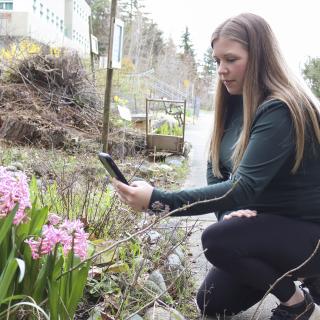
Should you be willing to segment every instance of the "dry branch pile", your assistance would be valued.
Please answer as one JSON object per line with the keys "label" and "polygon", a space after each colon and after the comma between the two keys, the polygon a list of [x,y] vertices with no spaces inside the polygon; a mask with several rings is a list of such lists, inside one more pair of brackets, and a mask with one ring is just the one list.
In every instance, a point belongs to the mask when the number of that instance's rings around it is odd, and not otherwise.
{"label": "dry branch pile", "polygon": [[50,105],[54,110],[58,110],[64,105],[69,105],[85,107],[97,107],[99,102],[96,90],[93,84],[89,81],[87,73],[82,64],[80,57],[75,53],[68,53],[57,57],[52,55],[37,54],[22,60],[14,67],[10,73],[9,79],[10,83],[23,83],[32,86],[40,92],[43,96],[44,101]]}
{"label": "dry branch pile", "polygon": [[58,57],[52,55],[38,54],[25,58],[7,69],[6,79],[0,81],[0,138],[15,142],[39,145],[47,147],[63,147],[70,138],[70,131],[82,132],[91,135],[100,135],[101,121],[101,102],[94,86],[90,81],[79,57],[74,53],[65,53]]}
{"label": "dry branch pile", "polygon": [[[30,56],[7,68],[5,80],[0,80],[0,139],[16,143],[34,145],[49,148],[61,148],[72,149],[78,146],[79,140],[89,142],[101,140],[102,118],[102,102],[96,87],[91,82],[79,56],[74,53],[63,53],[60,57],[41,53]],[[144,135],[128,130],[124,133],[121,129],[114,127],[110,122],[111,128],[109,143],[109,151],[117,157],[122,157],[128,155],[133,155],[144,148]],[[88,143],[85,143],[87,149]]]}

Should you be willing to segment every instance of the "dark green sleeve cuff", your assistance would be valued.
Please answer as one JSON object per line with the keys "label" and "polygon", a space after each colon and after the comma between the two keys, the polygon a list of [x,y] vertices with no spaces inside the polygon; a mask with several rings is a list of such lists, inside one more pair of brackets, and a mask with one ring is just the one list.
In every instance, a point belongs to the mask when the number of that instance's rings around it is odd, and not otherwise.
{"label": "dark green sleeve cuff", "polygon": [[171,210],[169,205],[168,202],[169,201],[168,196],[166,196],[168,193],[155,188],[153,190],[149,204],[149,210],[150,210],[155,213],[159,214],[160,213],[166,213],[170,211]]}

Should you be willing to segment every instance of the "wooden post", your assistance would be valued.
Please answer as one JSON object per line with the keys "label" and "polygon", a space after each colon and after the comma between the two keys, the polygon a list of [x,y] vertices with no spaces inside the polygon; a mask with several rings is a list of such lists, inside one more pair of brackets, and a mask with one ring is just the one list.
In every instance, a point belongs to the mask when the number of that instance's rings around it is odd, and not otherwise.
{"label": "wooden post", "polygon": [[149,100],[150,99],[146,98],[146,107],[145,111],[146,115],[146,125],[145,129],[146,129],[145,141],[145,145],[147,152],[149,152],[148,149],[149,145],[148,147],[148,137],[150,128],[149,127],[149,116],[148,112]]}
{"label": "wooden post", "polygon": [[94,54],[92,50],[92,19],[90,15],[89,17],[89,36],[90,52],[90,56],[91,68],[93,84],[95,85],[96,81],[95,75],[94,60]]}
{"label": "wooden post", "polygon": [[109,40],[108,57],[108,61],[106,79],[106,84],[104,100],[103,124],[102,138],[103,152],[108,152],[108,142],[109,124],[111,99],[112,81],[113,74],[112,61],[113,45],[114,25],[116,14],[117,0],[112,0],[111,7],[110,25]]}

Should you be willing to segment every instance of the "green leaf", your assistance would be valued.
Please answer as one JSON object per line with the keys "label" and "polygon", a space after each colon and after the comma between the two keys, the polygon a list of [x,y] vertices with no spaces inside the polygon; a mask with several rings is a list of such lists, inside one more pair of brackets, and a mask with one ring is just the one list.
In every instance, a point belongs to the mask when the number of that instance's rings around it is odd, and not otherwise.
{"label": "green leaf", "polygon": [[59,288],[60,284],[58,281],[54,281],[49,283],[49,291],[48,298],[49,302],[50,318],[52,320],[57,320],[59,319],[59,315],[60,305],[59,307],[60,301],[60,295]]}
{"label": "green leaf", "polygon": [[18,209],[18,203],[11,211],[7,216],[7,217],[3,219],[3,224],[1,225],[0,232],[0,245],[8,235],[12,227],[14,217]]}
{"label": "green leaf", "polygon": [[23,244],[20,250],[26,266],[26,274],[23,282],[21,288],[21,292],[23,292],[26,294],[31,295],[34,290],[36,280],[39,275],[40,264],[40,260],[34,260],[32,257],[31,250],[28,244],[23,243]]}
{"label": "green leaf", "polygon": [[[38,276],[35,282],[34,286],[34,290],[32,294],[32,295],[36,302],[40,302],[43,300],[44,296],[43,294],[47,284],[48,266],[48,260],[46,257],[46,261],[43,264],[38,274]],[[32,272],[31,269],[30,272]]]}
{"label": "green leaf", "polygon": [[1,275],[0,280],[0,306],[3,302],[3,300],[7,298],[9,288],[11,287],[14,282],[15,278],[14,277],[16,273],[16,271],[18,267],[18,263],[16,258],[10,258],[12,259],[8,260],[5,268]]}
{"label": "green leaf", "polygon": [[46,223],[48,214],[48,207],[45,207],[41,209],[36,209],[33,205],[31,212],[31,218],[30,225],[28,233],[30,235],[39,235],[41,232],[43,225]]}
{"label": "green leaf", "polygon": [[27,238],[28,234],[29,227],[30,223],[30,221],[27,221],[29,222],[19,224],[16,229],[16,239],[15,239],[18,249],[26,238]]}
{"label": "green leaf", "polygon": [[34,176],[33,175],[30,183],[29,186],[30,197],[31,201],[33,204],[33,206],[37,206],[37,197],[39,193],[39,191],[36,177]]}
{"label": "green leaf", "polygon": [[16,300],[23,300],[27,298],[29,296],[25,295],[19,294],[21,295],[13,295],[3,300],[2,303],[6,303]]}
{"label": "green leaf", "polygon": [[60,291],[61,289],[61,284],[60,279],[58,282],[56,279],[61,273],[61,271],[63,267],[63,256],[60,256],[58,260],[55,261],[54,268],[52,273],[52,277],[49,281],[48,286],[49,284],[49,291],[48,296],[49,300],[50,320],[54,320],[58,319],[59,311],[61,309],[59,305],[60,305],[60,301],[61,295]]}
{"label": "green leaf", "polygon": [[89,263],[87,263],[82,266],[80,270],[79,269],[73,270],[74,276],[77,280],[78,281],[73,281],[71,291],[71,293],[66,305],[68,312],[72,319],[73,317],[75,312],[79,301],[83,294],[83,291],[87,280],[89,268],[90,267]]}
{"label": "green leaf", "polygon": [[121,262],[117,262],[117,263],[111,265],[106,268],[106,272],[111,273],[117,273],[128,272],[129,270],[129,265],[126,263]]}
{"label": "green leaf", "polygon": [[[119,249],[122,247],[115,247],[113,248],[100,254],[95,260],[95,264],[98,265],[104,265],[114,263],[118,260],[119,260]],[[116,242],[112,240],[108,240],[98,239],[91,242],[94,244],[96,251],[101,251],[115,243]]]}

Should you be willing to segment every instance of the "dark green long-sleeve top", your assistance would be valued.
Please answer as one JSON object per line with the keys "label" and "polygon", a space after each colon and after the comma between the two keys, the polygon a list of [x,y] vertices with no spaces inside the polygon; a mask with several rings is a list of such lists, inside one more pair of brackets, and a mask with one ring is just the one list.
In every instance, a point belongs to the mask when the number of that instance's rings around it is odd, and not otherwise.
{"label": "dark green long-sleeve top", "polygon": [[236,95],[231,101],[225,124],[225,129],[220,148],[220,167],[224,179],[219,179],[210,174],[210,161],[208,167],[209,173],[207,177],[209,185],[200,188],[188,189],[176,192],[167,192],[154,188],[149,205],[151,210],[164,204],[170,211],[198,201],[212,199],[220,197],[228,192],[237,181],[232,191],[220,200],[203,204],[197,204],[190,208],[177,212],[175,216],[197,215],[211,212],[222,213],[230,210],[247,209],[257,210],[258,213],[264,213],[275,214],[313,221],[320,223],[320,148],[317,142],[312,143],[307,136],[303,161],[295,174],[291,173],[295,155],[295,142],[293,122],[288,108],[283,102],[276,100],[263,103],[257,110],[252,126],[248,145],[241,162],[235,173],[231,174],[232,170],[231,155],[242,128],[243,114],[242,98]]}

